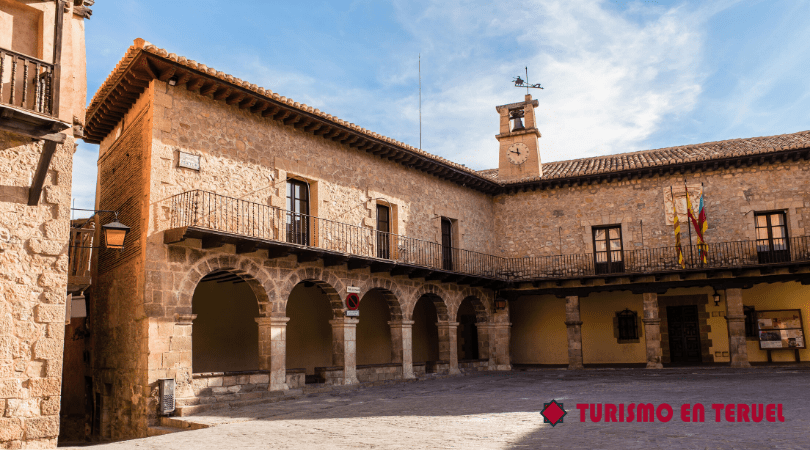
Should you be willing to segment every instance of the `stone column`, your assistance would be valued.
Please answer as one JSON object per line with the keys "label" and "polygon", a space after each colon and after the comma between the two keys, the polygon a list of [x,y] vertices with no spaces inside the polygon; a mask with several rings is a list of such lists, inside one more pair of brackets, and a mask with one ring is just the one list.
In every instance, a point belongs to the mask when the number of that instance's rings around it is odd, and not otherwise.
{"label": "stone column", "polygon": [[286,329],[287,323],[290,319],[287,317],[259,317],[255,319],[259,328],[259,369],[270,371],[268,387],[268,390],[287,390],[288,386],[286,382]]}
{"label": "stone column", "polygon": [[504,311],[500,313],[495,314],[493,321],[488,324],[490,359],[494,364],[493,370],[511,370],[510,345],[510,341],[511,323],[508,322],[508,313]]}
{"label": "stone column", "polygon": [[193,385],[189,382],[192,378],[193,366],[192,341],[193,337],[193,321],[198,316],[195,314],[175,314],[175,319],[171,337],[169,339],[169,352],[163,356],[163,365],[167,364],[167,360],[171,365],[161,366],[162,369],[168,369],[170,374],[174,368],[174,374],[169,376],[169,378],[174,377],[176,381],[175,394],[176,398],[188,398],[194,396]]}
{"label": "stone column", "polygon": [[397,321],[389,321],[392,344],[392,362],[402,364],[402,369],[403,379],[410,379],[415,378],[413,371],[412,350],[412,326],[415,322],[411,320],[401,320]]}
{"label": "stone column", "polygon": [[565,323],[567,327],[568,349],[569,364],[568,369],[573,370],[584,369],[582,351],[582,341],[580,313],[579,296],[566,296],[566,319]]}
{"label": "stone column", "polygon": [[359,319],[348,317],[343,317],[329,321],[332,327],[333,335],[332,343],[333,347],[332,354],[332,362],[333,366],[343,367],[343,385],[359,384],[356,374],[356,329]]}
{"label": "stone column", "polygon": [[451,322],[437,322],[439,339],[439,359],[445,361],[449,361],[449,372],[451,375],[460,373],[458,366],[458,352],[457,345],[458,322]]}
{"label": "stone column", "polygon": [[490,324],[487,322],[476,322],[476,327],[478,342],[478,347],[479,359],[483,359],[488,360],[489,370],[494,370],[496,364],[494,359],[494,355],[491,350],[490,329]]}
{"label": "stone column", "polygon": [[725,293],[726,307],[726,316],[729,340],[730,367],[745,368],[750,367],[747,352],[747,345],[745,335],[745,319],[743,307],[742,289],[736,288],[734,289],[726,289]]}
{"label": "stone column", "polygon": [[663,369],[662,362],[661,334],[660,329],[659,307],[657,293],[643,293],[643,320],[645,337],[647,369]]}

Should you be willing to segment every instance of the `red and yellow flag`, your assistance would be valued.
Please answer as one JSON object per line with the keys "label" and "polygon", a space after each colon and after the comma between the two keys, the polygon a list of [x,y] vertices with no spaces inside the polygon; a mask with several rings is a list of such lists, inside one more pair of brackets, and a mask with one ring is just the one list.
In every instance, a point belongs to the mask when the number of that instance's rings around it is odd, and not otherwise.
{"label": "red and yellow flag", "polygon": [[[691,223],[697,234],[697,242],[698,252],[700,260],[703,264],[707,264],[708,251],[708,247],[704,240],[703,234],[704,228],[703,223],[699,224],[698,220],[695,216],[691,202],[688,190],[684,184],[686,195],[688,216]],[[701,198],[701,205],[702,203],[702,196]]]}
{"label": "red and yellow flag", "polygon": [[685,264],[684,257],[681,246],[681,235],[680,226],[676,204],[674,195],[672,195],[673,213],[673,217],[674,229],[676,244],[678,263],[682,268],[685,268]]}

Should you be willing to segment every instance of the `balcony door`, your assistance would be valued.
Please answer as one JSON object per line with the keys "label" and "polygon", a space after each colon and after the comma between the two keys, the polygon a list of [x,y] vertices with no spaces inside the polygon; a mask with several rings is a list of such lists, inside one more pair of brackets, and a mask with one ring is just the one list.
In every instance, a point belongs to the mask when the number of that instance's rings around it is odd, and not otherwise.
{"label": "balcony door", "polygon": [[623,248],[621,233],[621,228],[618,224],[614,226],[598,227],[593,227],[594,255],[594,265],[596,274],[620,273],[624,271]]}
{"label": "balcony door", "polygon": [[390,207],[383,205],[377,205],[377,258],[390,259]]}
{"label": "balcony door", "polygon": [[453,270],[453,263],[452,244],[453,240],[452,237],[452,222],[446,218],[442,218],[441,221],[442,247],[442,266],[444,270]]}
{"label": "balcony door", "polygon": [[309,185],[305,182],[293,179],[289,179],[287,183],[286,210],[286,230],[287,242],[303,245],[309,245]]}
{"label": "balcony door", "polygon": [[757,239],[756,243],[759,263],[763,264],[770,263],[786,262],[790,260],[789,242],[786,223],[786,216],[784,212],[768,212],[764,213],[756,213],[755,220]]}

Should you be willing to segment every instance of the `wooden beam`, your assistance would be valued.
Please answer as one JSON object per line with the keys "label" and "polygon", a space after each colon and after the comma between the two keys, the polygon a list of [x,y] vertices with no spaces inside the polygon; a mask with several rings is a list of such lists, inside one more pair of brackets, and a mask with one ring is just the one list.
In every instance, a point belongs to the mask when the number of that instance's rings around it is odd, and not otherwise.
{"label": "wooden beam", "polygon": [[261,114],[270,107],[269,103],[265,101],[259,101],[256,105],[251,108],[251,112],[255,114]]}
{"label": "wooden beam", "polygon": [[221,236],[212,236],[208,237],[205,237],[201,240],[202,242],[201,248],[206,249],[217,248],[223,246],[224,244]]}
{"label": "wooden beam", "polygon": [[219,90],[214,94],[213,98],[218,101],[224,100],[226,98],[231,94],[232,90],[230,87],[225,87],[224,90],[220,91]]}
{"label": "wooden beam", "polygon": [[218,89],[219,85],[216,81],[211,81],[211,85],[207,86],[203,89],[200,90],[200,94],[204,96],[207,96],[212,94]]}
{"label": "wooden beam", "polygon": [[206,80],[204,77],[198,77],[198,78],[194,80],[194,81],[187,85],[187,89],[190,91],[196,91],[202,87],[205,84]]}
{"label": "wooden beam", "polygon": [[293,115],[289,115],[281,122],[285,125],[289,125],[294,124],[300,121],[301,120],[301,116],[297,114]]}
{"label": "wooden beam", "polygon": [[267,109],[261,113],[262,117],[266,117],[273,116],[278,113],[280,109],[279,107],[274,105],[270,104],[268,109]]}
{"label": "wooden beam", "polygon": [[173,66],[170,66],[169,68],[161,72],[158,79],[161,81],[165,82],[169,80],[175,73],[177,69]]}
{"label": "wooden beam", "polygon": [[52,141],[45,141],[43,145],[43,150],[29,191],[28,206],[37,206],[40,198],[45,178],[53,156],[56,150],[57,143]]}
{"label": "wooden beam", "polygon": [[252,97],[250,97],[239,104],[239,108],[242,109],[246,109],[251,108],[257,103],[258,99],[255,97],[250,96]]}
{"label": "wooden beam", "polygon": [[244,242],[236,244],[236,254],[252,253],[256,251],[258,247],[258,243],[247,241],[249,242]]}
{"label": "wooden beam", "polygon": [[233,95],[226,98],[225,100],[227,105],[234,105],[241,102],[244,99],[245,95],[240,93],[238,93]]}

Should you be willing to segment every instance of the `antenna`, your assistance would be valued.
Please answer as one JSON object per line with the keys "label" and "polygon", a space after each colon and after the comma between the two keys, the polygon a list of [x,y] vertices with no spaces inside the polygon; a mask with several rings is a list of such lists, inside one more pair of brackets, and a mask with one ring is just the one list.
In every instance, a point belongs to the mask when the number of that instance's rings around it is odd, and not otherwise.
{"label": "antenna", "polygon": [[421,103],[421,54],[419,54],[418,66],[419,74],[419,147],[422,151],[422,117],[421,110],[422,112]]}

